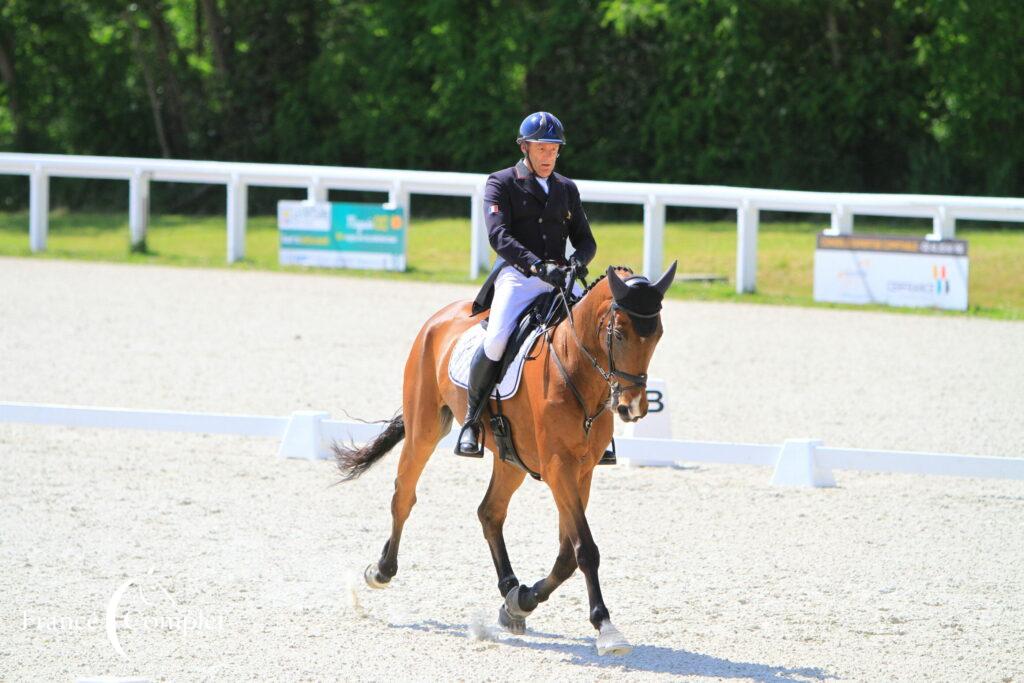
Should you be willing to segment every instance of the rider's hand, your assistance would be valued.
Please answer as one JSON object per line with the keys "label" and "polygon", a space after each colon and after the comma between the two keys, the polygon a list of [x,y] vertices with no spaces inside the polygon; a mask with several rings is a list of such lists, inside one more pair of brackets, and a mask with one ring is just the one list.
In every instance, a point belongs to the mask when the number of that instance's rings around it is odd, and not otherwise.
{"label": "rider's hand", "polygon": [[553,263],[541,263],[536,266],[537,270],[537,276],[543,281],[558,289],[564,288],[567,274],[565,269]]}
{"label": "rider's hand", "polygon": [[577,278],[586,279],[589,273],[587,266],[574,255],[570,257],[570,266],[575,268]]}

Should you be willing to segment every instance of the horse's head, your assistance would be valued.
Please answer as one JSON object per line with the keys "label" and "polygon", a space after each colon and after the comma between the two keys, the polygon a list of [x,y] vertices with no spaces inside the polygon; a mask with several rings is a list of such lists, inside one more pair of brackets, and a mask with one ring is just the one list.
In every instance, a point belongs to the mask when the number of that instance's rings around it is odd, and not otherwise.
{"label": "horse's head", "polygon": [[669,269],[654,283],[640,275],[631,275],[623,279],[612,266],[608,268],[607,277],[613,298],[601,319],[601,343],[608,357],[612,379],[612,404],[623,421],[634,422],[647,415],[648,407],[646,387],[648,367],[655,348],[663,332],[660,316],[663,298],[674,278],[678,262],[673,262]]}

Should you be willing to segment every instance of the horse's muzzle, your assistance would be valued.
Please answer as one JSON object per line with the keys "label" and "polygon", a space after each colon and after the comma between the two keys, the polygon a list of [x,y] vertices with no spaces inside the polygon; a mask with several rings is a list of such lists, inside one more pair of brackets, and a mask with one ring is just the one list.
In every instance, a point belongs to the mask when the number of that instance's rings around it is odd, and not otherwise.
{"label": "horse's muzzle", "polygon": [[625,422],[635,422],[645,416],[648,408],[645,393],[641,393],[629,402],[619,402],[615,408],[620,418]]}

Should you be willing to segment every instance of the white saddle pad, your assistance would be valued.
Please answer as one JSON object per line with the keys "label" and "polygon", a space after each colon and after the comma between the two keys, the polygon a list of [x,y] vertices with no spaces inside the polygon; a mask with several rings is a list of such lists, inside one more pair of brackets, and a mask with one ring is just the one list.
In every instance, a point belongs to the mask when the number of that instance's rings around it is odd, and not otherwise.
{"label": "white saddle pad", "polygon": [[[457,385],[464,388],[468,386],[470,368],[473,357],[483,340],[486,330],[478,323],[465,332],[459,339],[451,356],[448,371],[449,379]],[[519,349],[515,357],[491,394],[492,398],[508,399],[516,393],[519,386],[525,359],[543,330],[535,329]]]}

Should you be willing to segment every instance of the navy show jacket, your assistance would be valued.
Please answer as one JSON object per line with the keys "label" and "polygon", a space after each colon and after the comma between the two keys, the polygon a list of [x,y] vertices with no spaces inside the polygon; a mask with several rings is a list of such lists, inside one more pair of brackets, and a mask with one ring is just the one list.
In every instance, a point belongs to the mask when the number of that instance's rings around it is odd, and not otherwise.
{"label": "navy show jacket", "polygon": [[548,178],[548,194],[544,191],[524,161],[520,160],[515,166],[496,172],[488,177],[484,194],[484,213],[490,244],[505,263],[528,275],[530,267],[537,259],[565,262],[566,239],[570,241],[575,250],[574,255],[581,263],[588,264],[596,255],[596,246],[587,217],[582,207],[578,188],[572,180],[553,172]]}

